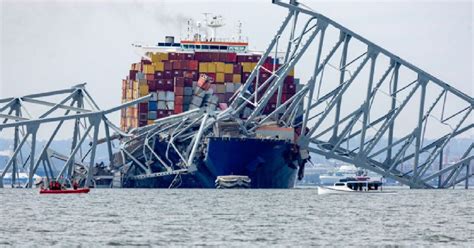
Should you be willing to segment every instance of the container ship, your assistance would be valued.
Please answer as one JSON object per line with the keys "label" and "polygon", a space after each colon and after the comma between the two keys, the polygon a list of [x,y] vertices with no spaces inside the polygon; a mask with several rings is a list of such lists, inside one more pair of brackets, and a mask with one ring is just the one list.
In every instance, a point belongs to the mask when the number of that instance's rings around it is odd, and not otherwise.
{"label": "container ship", "polygon": [[[162,126],[163,130],[151,138],[144,134],[148,130],[159,127],[153,125],[159,120],[184,118],[189,113],[202,114],[209,111],[226,111],[235,94],[247,80],[263,54],[250,51],[248,42],[243,40],[240,35],[234,39],[220,39],[215,37],[216,29],[223,26],[222,16],[214,16],[205,21],[210,35],[198,33],[189,34],[187,38],[178,42],[171,36],[166,36],[165,41],[152,46],[132,45],[142,53],[141,61],[132,64],[129,73],[122,82],[122,102],[127,102],[150,94],[149,100],[123,110],[121,114],[121,129],[132,134],[134,138],[124,137],[121,140],[127,156],[117,156],[117,164],[123,164],[118,174],[121,187],[138,187],[167,188],[172,187],[195,188],[214,188],[220,184],[237,185],[244,182],[251,188],[292,188],[295,184],[297,177],[302,178],[304,167],[307,157],[301,156],[295,141],[299,131],[292,127],[282,127],[271,121],[257,128],[253,134],[244,134],[239,131],[239,120],[217,122],[205,135],[204,142],[197,147],[196,158],[192,169],[188,169],[183,173],[166,173],[172,171],[178,171],[183,168],[182,161],[187,159],[178,152],[170,151],[170,140],[173,136],[172,129]],[[268,78],[280,66],[278,57],[268,57],[264,63],[253,83],[254,85]],[[284,102],[295,94],[300,86],[298,80],[294,78],[294,69],[284,79],[281,101]],[[274,111],[277,103],[276,92],[263,111],[264,114]],[[173,143],[180,149],[189,149],[189,141],[192,136]],[[147,160],[143,146],[144,141],[157,159]],[[140,176],[145,171],[152,176]],[[246,119],[245,112],[238,119]]]}

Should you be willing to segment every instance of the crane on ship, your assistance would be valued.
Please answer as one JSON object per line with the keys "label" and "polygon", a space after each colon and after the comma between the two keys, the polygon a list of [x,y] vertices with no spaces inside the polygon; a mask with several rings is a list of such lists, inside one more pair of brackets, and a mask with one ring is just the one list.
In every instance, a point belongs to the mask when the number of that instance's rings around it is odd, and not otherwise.
{"label": "crane on ship", "polygon": [[[40,165],[44,166],[47,176],[53,178],[69,178],[76,172],[84,178],[86,187],[91,184],[96,163],[95,152],[99,142],[107,145],[109,167],[116,169],[134,163],[144,173],[135,175],[136,180],[175,174],[178,182],[180,174],[193,171],[196,152],[206,133],[218,121],[229,119],[237,120],[243,132],[250,133],[270,119],[285,127],[299,127],[301,132],[297,140],[300,152],[319,155],[348,163],[393,179],[412,188],[448,188],[463,182],[468,188],[468,181],[474,174],[472,163],[474,143],[468,144],[460,157],[448,164],[443,163],[443,153],[456,138],[471,134],[474,126],[472,112],[474,101],[472,97],[331,19],[294,0],[273,0],[273,4],[286,9],[287,14],[250,76],[235,94],[228,108],[222,111],[195,109],[179,114],[156,120],[153,124],[124,133],[111,122],[106,116],[120,109],[148,100],[149,95],[107,110],[99,108],[83,85],[57,91],[0,99],[0,133],[11,133],[14,141],[13,152],[0,178],[0,187],[7,170],[14,174],[22,167],[28,169],[29,177],[26,187],[32,187],[34,173]],[[302,57],[309,58],[314,63],[304,65],[309,72],[306,81],[296,94],[286,101],[282,101],[283,80],[290,70],[302,62]],[[73,145],[67,155],[53,151],[49,148],[63,122],[73,122]],[[158,157],[150,147],[150,141],[157,138],[166,139],[170,150],[174,150],[180,158],[179,169],[170,167],[165,158]],[[56,125],[49,139],[38,154],[36,134],[48,123]],[[267,57],[278,51],[284,47],[284,58],[280,67],[270,70],[264,68],[263,64]],[[27,108],[28,103],[49,108],[41,115],[32,117]],[[252,89],[252,83],[260,70],[266,70],[272,75]],[[278,96],[276,109],[267,115],[262,113],[274,93]],[[113,140],[124,136],[128,140],[120,145],[118,158],[112,154]],[[150,161],[159,161],[167,170],[153,174],[148,167]],[[188,140],[189,144],[184,150],[175,146],[176,140]],[[99,127],[104,126],[105,139],[98,139]],[[59,170],[52,170],[53,158],[60,162]],[[162,137],[162,131],[173,129],[171,136]],[[43,98],[62,96],[61,101],[47,100]],[[86,152],[82,153],[86,139],[90,141]],[[145,162],[136,158],[137,154],[145,158]]]}

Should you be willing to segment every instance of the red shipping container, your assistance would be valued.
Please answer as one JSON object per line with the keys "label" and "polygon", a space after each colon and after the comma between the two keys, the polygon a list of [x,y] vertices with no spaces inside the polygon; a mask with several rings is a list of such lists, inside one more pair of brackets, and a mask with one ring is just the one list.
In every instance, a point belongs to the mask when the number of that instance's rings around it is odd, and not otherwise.
{"label": "red shipping container", "polygon": [[174,75],[172,71],[164,71],[164,77],[162,78],[168,79],[172,79]]}
{"label": "red shipping container", "polygon": [[292,76],[287,76],[284,81],[285,84],[294,84],[294,77]]}
{"label": "red shipping container", "polygon": [[192,71],[183,71],[183,77],[187,78],[191,78],[192,79],[193,78],[193,74]]}
{"label": "red shipping container", "polygon": [[174,110],[174,114],[178,114],[184,112],[184,108],[183,105],[177,105],[175,102]]}
{"label": "red shipping container", "polygon": [[155,72],[155,79],[163,78],[164,73],[159,71]]}
{"label": "red shipping container", "polygon": [[192,79],[193,81],[197,81],[199,77],[199,73],[196,71],[192,71],[193,76]]}
{"label": "red shipping container", "polygon": [[175,107],[179,105],[181,105],[181,107],[184,103],[184,96],[182,95],[175,95]]}
{"label": "red shipping container", "polygon": [[136,75],[137,71],[135,70],[130,70],[129,75],[130,80],[136,80]]}
{"label": "red shipping container", "polygon": [[252,55],[252,58],[250,62],[258,62],[262,56],[260,55]]}
{"label": "red shipping container", "polygon": [[175,87],[184,87],[184,78],[182,77],[175,77]]}
{"label": "red shipping container", "polygon": [[190,53],[188,53],[184,54],[185,58],[183,59],[188,60],[193,60],[194,58],[194,54]]}
{"label": "red shipping container", "polygon": [[155,74],[145,74],[145,79],[149,81],[152,80],[156,79],[155,78]]}
{"label": "red shipping container", "polygon": [[165,82],[165,91],[174,91],[174,80],[172,79],[167,79]]}
{"label": "red shipping container", "polygon": [[227,53],[219,53],[219,61],[222,62],[226,62],[227,60]]}
{"label": "red shipping container", "polygon": [[242,72],[242,66],[239,64],[234,64],[233,67],[233,73],[236,74],[241,74]]}
{"label": "red shipping container", "polygon": [[171,60],[178,60],[178,54],[174,52],[170,52],[169,54],[168,52],[168,59]]}
{"label": "red shipping container", "polygon": [[139,111],[140,113],[144,113],[148,112],[148,103],[146,102],[144,103],[139,103]]}
{"label": "red shipping container", "polygon": [[212,82],[210,83],[215,82],[216,77],[216,73],[207,73],[205,74],[209,77],[209,81]]}
{"label": "red shipping container", "polygon": [[187,87],[192,87],[193,85],[193,79],[189,78],[184,78],[184,86]]}
{"label": "red shipping container", "polygon": [[182,64],[180,60],[176,60],[178,61],[174,61],[173,60],[172,65],[173,70],[181,70],[182,68]]}
{"label": "red shipping container", "polygon": [[188,69],[191,70],[198,70],[199,64],[200,63],[196,60],[190,60],[189,62]]}
{"label": "red shipping container", "polygon": [[231,63],[235,63],[237,59],[236,60],[237,56],[236,53],[227,53],[227,57],[225,62]]}
{"label": "red shipping container", "polygon": [[157,90],[160,91],[164,91],[166,89],[166,85],[165,81],[167,80],[163,79],[159,79],[155,82],[157,82],[156,85]]}
{"label": "red shipping container", "polygon": [[142,58],[141,63],[145,65],[149,65],[153,63],[152,62],[148,60],[144,59],[143,60]]}
{"label": "red shipping container", "polygon": [[185,60],[186,58],[185,54],[183,53],[178,53],[176,54],[177,60]]}
{"label": "red shipping container", "polygon": [[238,63],[243,62],[250,62],[247,60],[247,56],[245,55],[237,55],[236,58]]}
{"label": "red shipping container", "polygon": [[195,55],[194,56],[197,61],[202,62],[210,62],[211,60],[211,54],[208,52],[195,52]]}
{"label": "red shipping container", "polygon": [[183,71],[178,70],[174,70],[173,72],[173,76],[176,77],[182,77],[183,75]]}
{"label": "red shipping container", "polygon": [[175,86],[174,89],[175,97],[178,96],[183,96],[184,94],[184,88],[181,86]]}
{"label": "red shipping container", "polygon": [[156,80],[152,80],[147,82],[149,88],[149,92],[152,92],[157,90],[157,82]]}
{"label": "red shipping container", "polygon": [[286,93],[289,94],[295,94],[296,92],[296,86],[293,84],[286,84],[284,87],[284,89],[287,89],[283,91]]}
{"label": "red shipping container", "polygon": [[171,71],[173,68],[173,63],[170,61],[165,61],[164,64],[164,70],[167,71]]}
{"label": "red shipping container", "polygon": [[245,83],[249,77],[250,75],[250,73],[246,72],[242,74],[242,83]]}
{"label": "red shipping container", "polygon": [[185,60],[182,60],[181,63],[181,70],[189,70],[189,61]]}
{"label": "red shipping container", "polygon": [[233,74],[228,74],[227,72],[224,76],[224,81],[227,82],[232,82],[233,80]]}
{"label": "red shipping container", "polygon": [[210,53],[211,61],[214,62],[219,62],[219,53],[217,52],[212,52],[214,53]]}

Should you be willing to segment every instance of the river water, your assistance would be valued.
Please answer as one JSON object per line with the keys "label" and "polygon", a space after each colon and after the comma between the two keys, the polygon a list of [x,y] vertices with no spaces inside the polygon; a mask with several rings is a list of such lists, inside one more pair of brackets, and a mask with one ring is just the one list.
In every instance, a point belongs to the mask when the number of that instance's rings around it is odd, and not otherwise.
{"label": "river water", "polygon": [[160,189],[94,189],[87,195],[39,195],[38,190],[20,189],[0,189],[0,246],[50,246],[67,247],[126,246],[325,246],[437,246],[442,247],[451,246],[474,247],[474,190],[417,190],[397,189],[397,195],[317,195],[317,189],[306,188],[289,190],[256,190]]}

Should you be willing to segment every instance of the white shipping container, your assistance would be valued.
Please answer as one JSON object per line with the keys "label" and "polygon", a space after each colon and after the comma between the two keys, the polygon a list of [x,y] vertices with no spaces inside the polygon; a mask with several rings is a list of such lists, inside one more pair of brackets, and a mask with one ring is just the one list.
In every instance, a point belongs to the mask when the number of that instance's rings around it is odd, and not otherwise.
{"label": "white shipping container", "polygon": [[157,101],[158,99],[158,94],[156,92],[152,92],[150,93],[151,95],[150,101]]}
{"label": "white shipping container", "polygon": [[226,93],[233,93],[234,91],[234,84],[232,83],[225,83],[225,89]]}
{"label": "white shipping container", "polygon": [[158,101],[157,104],[157,109],[162,110],[166,110],[168,109],[166,103],[166,101]]}
{"label": "white shipping container", "polygon": [[173,110],[174,108],[174,101],[167,101],[166,104],[169,110]]}
{"label": "white shipping container", "polygon": [[157,91],[157,94],[158,100],[163,101],[167,100],[166,99],[166,92],[164,91]]}
{"label": "white shipping container", "polygon": [[239,83],[234,83],[234,92],[238,90],[241,86],[243,84]]}
{"label": "white shipping container", "polygon": [[166,99],[164,100],[169,101],[174,101],[175,97],[174,92],[166,92]]}

